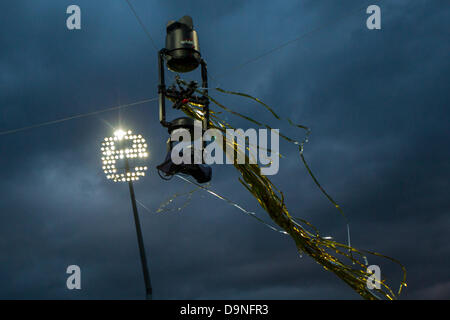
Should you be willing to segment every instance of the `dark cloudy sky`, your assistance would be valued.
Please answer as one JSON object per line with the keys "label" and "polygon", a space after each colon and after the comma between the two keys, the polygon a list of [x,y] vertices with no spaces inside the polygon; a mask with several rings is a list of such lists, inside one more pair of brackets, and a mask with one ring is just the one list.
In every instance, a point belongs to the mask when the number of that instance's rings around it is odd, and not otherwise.
{"label": "dark cloudy sky", "polygon": [[[323,186],[339,202],[350,219],[353,246],[377,251],[401,260],[408,270],[408,287],[402,299],[450,298],[450,247],[447,235],[450,225],[449,166],[449,40],[450,8],[448,0],[342,1],[329,0],[237,1],[155,1],[131,0],[158,47],[164,47],[166,21],[190,14],[198,31],[202,52],[213,78],[210,85],[253,94],[274,107],[279,114],[312,128],[312,135],[304,154]],[[159,299],[360,299],[347,285],[306,256],[300,258],[291,239],[277,233],[206,193],[197,192],[185,210],[156,214],[156,209],[174,193],[193,189],[182,180],[162,181],[153,168],[163,160],[167,132],[159,126],[156,101],[118,111],[0,136],[0,299],[142,299],[143,283],[127,185],[108,182],[101,170],[99,147],[101,140],[120,124],[146,136],[150,149],[149,176],[135,184],[137,199],[151,211],[139,207],[155,295]],[[149,98],[157,95],[157,53],[124,0],[29,1],[19,0],[0,3],[0,132]],[[345,242],[345,221],[320,192],[303,167],[294,146],[281,143],[280,173],[272,179],[285,194],[289,211],[315,224],[325,234]],[[215,166],[211,188],[267,219],[253,197],[238,183],[233,167]],[[285,133],[301,139],[303,134],[272,118],[249,100],[213,93],[233,109],[271,123]],[[382,10],[382,30],[369,31],[363,5],[379,4]],[[74,263],[82,267],[82,289],[70,291],[66,288],[66,267]],[[82,30],[70,31],[66,28],[66,7],[72,3],[81,6]],[[396,289],[401,275],[399,269],[385,261],[380,268]],[[305,33],[301,39],[243,67],[233,68]],[[228,117],[237,126],[248,128],[250,124]],[[180,198],[171,209],[184,204]],[[170,109],[169,118],[178,116]]]}

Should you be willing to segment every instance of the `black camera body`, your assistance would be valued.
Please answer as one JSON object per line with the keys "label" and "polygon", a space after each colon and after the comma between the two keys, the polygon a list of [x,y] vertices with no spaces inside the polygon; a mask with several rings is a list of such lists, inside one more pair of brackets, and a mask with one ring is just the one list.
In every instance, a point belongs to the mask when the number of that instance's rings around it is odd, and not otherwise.
{"label": "black camera body", "polygon": [[166,28],[167,33],[166,36],[166,60],[167,66],[171,71],[183,73],[195,70],[201,62],[201,58],[197,33],[194,29],[193,26],[192,18],[188,16],[184,16],[178,21],[169,21]]}

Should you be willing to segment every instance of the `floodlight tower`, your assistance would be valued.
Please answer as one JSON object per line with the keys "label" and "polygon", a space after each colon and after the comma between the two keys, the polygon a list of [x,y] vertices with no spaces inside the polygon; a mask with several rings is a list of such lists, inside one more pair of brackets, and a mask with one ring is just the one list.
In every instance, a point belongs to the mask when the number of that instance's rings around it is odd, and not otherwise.
{"label": "floodlight tower", "polygon": [[[131,130],[125,131],[119,129],[115,131],[113,137],[106,137],[102,143],[101,151],[103,155],[102,159],[103,163],[103,169],[106,175],[107,179],[111,179],[115,182],[128,182],[129,189],[135,224],[140,255],[146,291],[146,300],[152,300],[152,289],[149,271],[138,213],[134,191],[133,182],[139,180],[140,177],[145,176],[146,166],[142,166],[141,161],[148,157],[147,145],[144,138],[140,135],[133,134]],[[136,165],[133,167],[129,166],[131,161]]]}

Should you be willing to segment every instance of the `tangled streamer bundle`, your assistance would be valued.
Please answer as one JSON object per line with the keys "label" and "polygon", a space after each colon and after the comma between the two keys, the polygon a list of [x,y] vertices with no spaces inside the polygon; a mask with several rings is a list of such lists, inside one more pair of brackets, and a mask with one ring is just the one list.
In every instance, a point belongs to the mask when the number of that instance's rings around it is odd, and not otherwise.
{"label": "tangled streamer bundle", "polygon": [[[307,254],[325,269],[334,273],[365,299],[375,300],[380,299],[396,299],[406,284],[406,270],[402,264],[394,259],[375,252],[357,249],[348,244],[340,243],[329,237],[322,237],[317,229],[311,223],[299,218],[295,218],[287,208],[282,191],[277,188],[268,177],[261,174],[261,167],[257,164],[250,164],[248,160],[245,164],[238,164],[235,156],[234,167],[240,174],[239,181],[253,196],[276,224],[293,239],[299,252]],[[373,281],[372,274],[367,272],[367,259],[370,255],[384,258],[398,264],[402,268],[403,276],[396,296],[384,278],[379,281],[379,288],[368,289],[367,281]],[[246,120],[259,127],[271,128],[270,126],[228,108],[209,95],[210,100],[223,111],[210,110],[209,127],[217,129],[222,133],[224,153],[227,145],[232,147],[236,153],[242,152],[237,143],[226,138],[226,129],[236,129],[219,117],[224,112],[230,113]],[[300,142],[279,133],[280,137],[292,144],[298,148],[301,161],[316,184],[331,203],[344,215],[338,204],[329,196],[313,174],[304,157],[303,152],[304,143],[308,141],[310,130],[306,126],[294,124],[290,119],[285,119],[292,126],[305,130],[306,138]],[[199,104],[187,103],[181,106],[181,110],[189,116],[198,120],[203,120],[203,106]],[[276,119],[281,120],[272,108],[258,99],[243,93],[227,91],[217,88],[220,93],[236,95],[254,100],[272,114]]]}

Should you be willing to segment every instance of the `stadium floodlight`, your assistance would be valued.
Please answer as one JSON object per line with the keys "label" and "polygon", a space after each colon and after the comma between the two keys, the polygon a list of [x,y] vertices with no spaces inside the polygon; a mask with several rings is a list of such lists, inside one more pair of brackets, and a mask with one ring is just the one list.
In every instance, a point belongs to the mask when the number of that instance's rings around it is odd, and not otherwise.
{"label": "stadium floodlight", "polygon": [[152,290],[149,270],[146,257],[142,233],[137,208],[135,195],[134,191],[133,182],[138,180],[145,175],[147,168],[145,161],[149,154],[146,141],[141,135],[133,134],[132,130],[127,130],[117,129],[112,137],[105,137],[101,145],[102,159],[102,168],[107,178],[115,182],[128,182],[130,195],[134,217],[142,267],[146,291],[146,299],[152,299]]}
{"label": "stadium floodlight", "polygon": [[[114,136],[110,137],[106,137],[102,143],[101,152],[102,150],[102,168],[107,178],[116,182],[125,182],[136,181],[145,175],[147,169],[142,160],[148,157],[148,151],[145,139],[140,135],[133,134],[131,130],[125,131],[119,129],[114,132]],[[130,167],[131,159],[134,165]]]}

